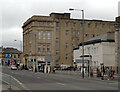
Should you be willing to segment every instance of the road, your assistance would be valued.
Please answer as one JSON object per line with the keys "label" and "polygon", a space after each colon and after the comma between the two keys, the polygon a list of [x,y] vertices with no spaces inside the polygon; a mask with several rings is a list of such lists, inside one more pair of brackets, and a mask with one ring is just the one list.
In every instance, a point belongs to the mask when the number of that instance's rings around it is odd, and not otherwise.
{"label": "road", "polygon": [[38,72],[36,73],[26,70],[9,70],[11,69],[7,67],[3,67],[2,72],[8,74],[12,76],[22,83],[28,90],[118,90],[118,82],[116,81],[108,81],[96,80],[84,79],[80,78],[77,76],[62,75],[58,74],[46,74]]}

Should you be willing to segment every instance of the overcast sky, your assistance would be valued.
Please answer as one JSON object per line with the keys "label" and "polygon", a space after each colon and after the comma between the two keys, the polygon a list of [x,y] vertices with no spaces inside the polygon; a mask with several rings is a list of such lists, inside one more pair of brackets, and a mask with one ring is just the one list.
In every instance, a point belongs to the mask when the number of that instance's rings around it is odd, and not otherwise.
{"label": "overcast sky", "polygon": [[[118,1],[120,1],[120,0],[1,0],[0,3],[0,11],[3,11],[1,12],[0,13],[0,20],[3,20],[1,21],[0,22],[0,38],[2,35],[2,38],[0,40],[0,46],[1,44],[4,46],[11,46],[18,47],[18,49],[20,45],[20,41],[22,41],[22,31],[23,31],[21,27],[22,27],[23,23],[29,18],[34,15],[43,15],[47,16],[52,12],[58,12],[62,13],[66,12],[67,13],[71,13],[71,18],[81,18],[81,12],[75,11],[69,11],[68,12],[69,8],[83,9],[85,10],[85,18],[88,19],[113,20],[113,22],[118,15]],[[15,40],[19,40],[17,42],[13,41]]]}

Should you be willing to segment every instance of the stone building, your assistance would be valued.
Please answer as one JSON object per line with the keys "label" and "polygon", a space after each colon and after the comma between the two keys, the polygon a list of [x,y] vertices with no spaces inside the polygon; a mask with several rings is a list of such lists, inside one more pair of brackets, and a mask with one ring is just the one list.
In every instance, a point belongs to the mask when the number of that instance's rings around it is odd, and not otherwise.
{"label": "stone building", "polygon": [[116,63],[117,69],[117,74],[118,72],[120,76],[120,70],[119,72],[120,68],[120,16],[118,17],[116,17],[116,25],[115,38],[116,45],[115,46],[115,51],[116,59],[115,57],[116,61],[115,59]]}
{"label": "stone building", "polygon": [[[23,25],[22,27],[23,29],[23,54],[25,66],[26,64],[29,69],[32,66],[37,65],[41,66],[41,64],[45,62],[45,57],[46,55],[50,55],[54,56],[54,59],[52,63],[52,66],[56,67],[63,66],[70,67],[68,66],[73,66],[73,48],[77,47],[82,40],[82,20],[80,19],[71,19],[70,17],[70,13],[51,13],[50,16],[33,16],[26,21]],[[115,21],[111,21],[93,20],[89,20],[85,19],[84,24],[84,40],[86,41],[94,37],[105,34],[108,32],[110,32],[114,31],[114,27]]]}

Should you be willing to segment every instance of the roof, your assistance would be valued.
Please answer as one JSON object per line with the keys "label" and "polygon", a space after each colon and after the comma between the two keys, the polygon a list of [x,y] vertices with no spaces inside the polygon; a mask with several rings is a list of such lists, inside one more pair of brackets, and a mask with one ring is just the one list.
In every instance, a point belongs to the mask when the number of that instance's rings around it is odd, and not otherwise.
{"label": "roof", "polygon": [[107,40],[107,34],[103,35],[101,35],[93,38],[87,41],[100,40],[98,39],[103,40]]}
{"label": "roof", "polygon": [[4,52],[2,53],[8,53],[17,54],[21,54],[22,52],[14,48],[4,48],[3,50]]}
{"label": "roof", "polygon": [[[86,42],[84,42],[84,45],[95,44],[95,43],[108,42],[115,42],[115,40],[108,39],[107,34],[103,35],[101,35],[93,38],[89,40]],[[80,43],[79,46],[82,46],[82,43]]]}

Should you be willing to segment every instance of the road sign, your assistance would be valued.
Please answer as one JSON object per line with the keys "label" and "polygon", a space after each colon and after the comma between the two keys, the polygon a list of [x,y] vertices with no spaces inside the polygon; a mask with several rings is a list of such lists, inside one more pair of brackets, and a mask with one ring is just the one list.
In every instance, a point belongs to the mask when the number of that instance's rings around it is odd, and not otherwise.
{"label": "road sign", "polygon": [[51,55],[46,55],[45,57],[45,61],[48,62],[52,62],[53,60],[53,56]]}

